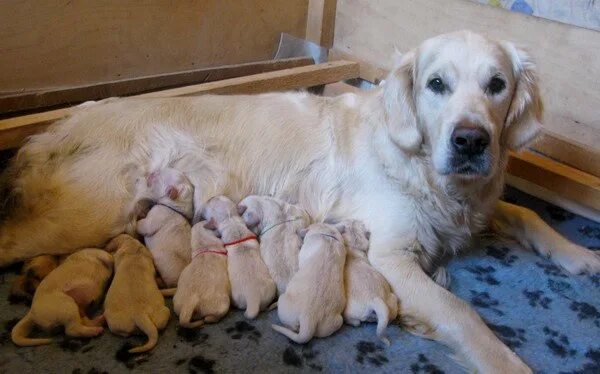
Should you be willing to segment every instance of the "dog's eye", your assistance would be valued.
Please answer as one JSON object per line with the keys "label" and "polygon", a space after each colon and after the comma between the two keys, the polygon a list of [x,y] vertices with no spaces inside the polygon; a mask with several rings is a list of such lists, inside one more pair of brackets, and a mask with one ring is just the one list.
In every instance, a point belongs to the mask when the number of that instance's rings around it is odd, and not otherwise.
{"label": "dog's eye", "polygon": [[427,87],[433,91],[434,92],[440,94],[444,92],[446,88],[444,82],[439,78],[433,78],[428,82]]}
{"label": "dog's eye", "polygon": [[487,90],[491,95],[495,95],[503,91],[506,86],[506,84],[504,80],[498,77],[493,77],[490,81],[488,85]]}

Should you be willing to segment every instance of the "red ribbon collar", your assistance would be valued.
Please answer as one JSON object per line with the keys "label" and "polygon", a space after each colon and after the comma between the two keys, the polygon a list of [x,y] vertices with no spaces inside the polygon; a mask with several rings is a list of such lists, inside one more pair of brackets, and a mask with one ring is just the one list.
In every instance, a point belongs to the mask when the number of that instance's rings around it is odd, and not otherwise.
{"label": "red ribbon collar", "polygon": [[224,243],[224,246],[231,246],[243,243],[244,242],[253,240],[257,240],[257,238],[255,235],[251,235],[251,236],[246,237],[232,242]]}

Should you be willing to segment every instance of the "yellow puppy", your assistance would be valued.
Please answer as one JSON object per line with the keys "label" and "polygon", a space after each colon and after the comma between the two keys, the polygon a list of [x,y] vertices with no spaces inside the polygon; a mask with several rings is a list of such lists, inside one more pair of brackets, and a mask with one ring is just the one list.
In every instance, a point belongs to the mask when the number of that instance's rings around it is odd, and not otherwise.
{"label": "yellow puppy", "polygon": [[59,326],[64,326],[66,335],[78,337],[92,337],[103,333],[102,325],[104,320],[102,316],[92,320],[88,319],[85,315],[85,308],[103,296],[106,284],[111,276],[113,267],[113,257],[108,253],[99,249],[83,249],[71,255],[59,266],[42,280],[34,295],[31,308],[27,315],[16,324],[12,331],[12,339],[15,344],[21,346],[31,346],[49,344],[53,340],[49,338],[28,338],[27,336],[34,326],[39,326],[42,330],[47,331]]}
{"label": "yellow puppy", "polygon": [[125,336],[131,335],[137,328],[148,336],[148,340],[146,344],[129,350],[130,353],[144,352],[153,349],[158,340],[158,331],[165,328],[170,317],[170,311],[165,305],[164,298],[155,282],[155,270],[152,255],[144,245],[129,235],[123,234],[113,239],[107,246],[108,251],[117,251],[114,255],[115,261],[115,275],[106,297],[104,314],[110,331],[118,335]]}
{"label": "yellow puppy", "polygon": [[31,302],[33,295],[42,280],[60,264],[57,256],[49,255],[40,255],[25,261],[19,274],[12,282],[9,294],[9,301],[12,303],[24,302],[28,303]]}

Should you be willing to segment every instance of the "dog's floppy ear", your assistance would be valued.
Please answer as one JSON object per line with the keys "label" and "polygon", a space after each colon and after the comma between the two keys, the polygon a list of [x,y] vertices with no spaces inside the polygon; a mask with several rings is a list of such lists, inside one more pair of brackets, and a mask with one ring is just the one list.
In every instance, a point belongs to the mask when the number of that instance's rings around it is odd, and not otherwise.
{"label": "dog's floppy ear", "polygon": [[215,230],[217,228],[216,223],[214,218],[209,219],[211,220],[206,221],[206,223],[204,223],[204,228],[211,230]]}
{"label": "dog's floppy ear", "polygon": [[297,233],[302,240],[304,240],[304,238],[305,238],[308,231],[308,228],[304,228],[299,230],[298,229]]}
{"label": "dog's floppy ear", "polygon": [[346,225],[342,223],[337,223],[339,224],[334,225],[337,230],[340,234],[344,234],[346,230]]}
{"label": "dog's floppy ear", "polygon": [[535,66],[528,53],[509,42],[503,42],[504,47],[511,59],[516,82],[511,103],[508,112],[504,126],[503,139],[504,144],[511,150],[520,150],[534,140],[542,128],[541,126],[543,107],[538,85],[538,79]]}
{"label": "dog's floppy ear", "polygon": [[422,135],[417,125],[416,115],[416,111],[413,92],[416,73],[416,51],[413,50],[401,56],[396,58],[397,62],[391,73],[387,76],[383,85],[384,95],[384,104],[387,117],[387,121],[390,128],[392,138],[397,145],[404,150],[411,153],[418,150],[422,142]]}
{"label": "dog's floppy ear", "polygon": [[242,214],[242,217],[247,227],[251,229],[255,227],[260,223],[260,219],[259,215],[255,212],[247,210]]}

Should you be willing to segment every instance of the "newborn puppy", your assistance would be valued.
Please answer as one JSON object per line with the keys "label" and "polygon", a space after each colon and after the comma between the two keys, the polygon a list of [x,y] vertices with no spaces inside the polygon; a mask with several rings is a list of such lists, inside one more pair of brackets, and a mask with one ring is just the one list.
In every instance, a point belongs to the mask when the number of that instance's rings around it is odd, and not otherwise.
{"label": "newborn puppy", "polygon": [[161,277],[164,282],[166,287],[176,287],[180,275],[183,269],[189,264],[191,253],[190,247],[191,233],[191,228],[186,218],[175,211],[163,205],[154,205],[145,218],[137,222],[137,232],[144,237],[145,244],[152,254],[156,268]]}
{"label": "newborn puppy", "polygon": [[306,229],[301,230],[300,235],[305,238],[299,254],[299,270],[292,278],[285,293],[278,298],[278,315],[281,322],[289,328],[276,325],[272,325],[273,329],[285,335],[292,340],[298,343],[307,343],[313,336],[322,337],[329,336],[340,328],[343,323],[342,315],[346,302],[344,288],[344,268],[346,256],[346,248],[340,233],[344,230],[343,226],[337,228],[331,225],[321,223],[311,225]]}
{"label": "newborn puppy", "polygon": [[150,350],[156,345],[158,338],[158,331],[166,328],[170,315],[170,311],[165,305],[164,297],[159,290],[155,280],[155,269],[150,251],[138,241],[129,235],[122,234],[110,241],[106,248],[109,252],[116,250],[115,257],[115,275],[107,294],[105,302],[105,315],[110,331],[120,336],[128,336],[135,331],[136,327],[148,336],[147,344],[128,350],[131,354]]}
{"label": "newborn puppy", "polygon": [[389,346],[389,340],[382,335],[389,322],[396,318],[398,311],[398,300],[385,278],[370,265],[367,258],[367,253],[369,245],[369,233],[363,223],[355,220],[348,220],[341,223],[344,227],[343,237],[348,251],[344,272],[347,302],[344,312],[344,319],[346,323],[358,327],[362,321],[374,322],[375,318],[378,322],[377,327],[377,336]]}
{"label": "newborn puppy", "polygon": [[12,303],[20,303],[18,302],[30,303],[37,288],[41,281],[60,264],[57,256],[47,255],[40,255],[25,261],[19,275],[13,279],[9,293],[9,301]]}
{"label": "newborn puppy", "polygon": [[158,203],[169,207],[180,213],[190,220],[193,215],[193,197],[194,187],[187,177],[181,172],[173,168],[166,167],[150,173],[146,176],[145,180],[141,180],[137,182],[138,196],[137,200],[142,201],[149,199]]}
{"label": "newborn puppy", "polygon": [[276,295],[277,290],[275,283],[271,277],[265,264],[261,258],[259,244],[256,237],[246,226],[240,215],[242,211],[238,212],[235,204],[229,199],[223,196],[211,198],[205,205],[201,214],[209,221],[206,225],[207,228],[216,228],[220,234],[228,253],[228,271],[231,287],[232,299],[235,306],[241,309],[246,309],[245,316],[251,319],[256,317],[260,310],[264,310],[269,305]]}
{"label": "newborn puppy", "polygon": [[206,323],[213,323],[218,321],[227,314],[230,306],[230,294],[231,290],[227,266],[227,252],[221,240],[216,236],[214,232],[204,227],[205,221],[201,221],[192,227],[191,240],[193,250],[191,263],[185,268],[181,274],[173,301],[175,311],[179,316],[180,325],[189,328],[199,327]]}
{"label": "newborn puppy", "polygon": [[91,337],[99,335],[103,332],[102,324],[105,319],[101,316],[91,320],[86,317],[85,310],[92,303],[100,300],[104,293],[106,284],[112,274],[113,264],[113,257],[104,250],[96,249],[83,249],[67,257],[65,261],[44,278],[40,283],[34,295],[31,308],[27,315],[16,324],[11,333],[12,341],[18,346],[33,346],[51,343],[52,339],[46,338],[27,338],[34,326],[38,326],[45,332],[59,326],[64,326],[66,335],[76,337]]}
{"label": "newborn puppy", "polygon": [[291,278],[298,271],[298,255],[302,242],[298,235],[298,231],[310,225],[310,218],[305,210],[275,198],[266,196],[248,196],[238,204],[239,211],[243,211],[242,217],[246,225],[260,237],[260,252],[270,274],[277,286],[278,294],[283,294]]}

